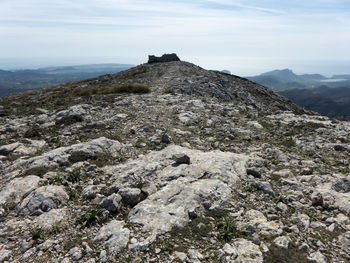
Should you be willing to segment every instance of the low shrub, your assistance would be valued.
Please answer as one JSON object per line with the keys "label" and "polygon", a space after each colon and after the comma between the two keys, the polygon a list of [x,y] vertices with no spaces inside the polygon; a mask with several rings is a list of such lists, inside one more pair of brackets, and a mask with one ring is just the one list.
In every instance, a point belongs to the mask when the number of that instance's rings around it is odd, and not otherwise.
{"label": "low shrub", "polygon": [[83,173],[82,173],[80,168],[78,167],[76,168],[75,168],[70,172],[69,173],[67,177],[67,181],[71,182],[72,183],[77,183],[83,179]]}
{"label": "low shrub", "polygon": [[89,227],[102,222],[102,218],[101,218],[103,210],[101,209],[92,209],[90,210],[85,212],[81,218],[79,219],[78,223],[80,223],[83,228],[85,227]]}
{"label": "low shrub", "polygon": [[30,232],[31,236],[33,240],[37,240],[41,238],[42,234],[42,229],[40,228],[35,228],[34,230],[33,228]]}
{"label": "low shrub", "polygon": [[231,218],[227,217],[217,223],[217,228],[220,234],[220,238],[226,242],[229,242],[235,236],[237,231],[235,221]]}
{"label": "low shrub", "polygon": [[37,139],[41,138],[43,132],[41,128],[37,125],[35,125],[31,127],[24,133],[24,137],[27,138],[33,139]]}
{"label": "low shrub", "polygon": [[75,123],[84,121],[83,117],[80,115],[68,115],[70,116],[65,116],[55,121],[56,125],[62,125],[60,124],[68,125],[73,124]]}

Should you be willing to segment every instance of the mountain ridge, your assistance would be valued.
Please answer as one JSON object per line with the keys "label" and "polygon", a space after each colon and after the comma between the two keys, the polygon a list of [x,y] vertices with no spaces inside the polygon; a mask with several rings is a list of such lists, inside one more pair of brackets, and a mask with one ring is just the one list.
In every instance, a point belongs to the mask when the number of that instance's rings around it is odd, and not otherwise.
{"label": "mountain ridge", "polygon": [[187,62],[169,62],[149,65],[144,64],[122,72],[13,95],[0,100],[0,262],[89,262],[124,262],[249,263],[349,262],[350,200],[349,176],[350,122],[334,120],[303,110],[270,90],[243,78],[206,70]]}

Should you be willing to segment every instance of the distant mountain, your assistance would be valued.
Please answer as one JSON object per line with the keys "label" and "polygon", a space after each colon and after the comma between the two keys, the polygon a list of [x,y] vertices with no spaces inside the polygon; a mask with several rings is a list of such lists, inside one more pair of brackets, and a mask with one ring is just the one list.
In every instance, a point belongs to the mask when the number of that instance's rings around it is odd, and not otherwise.
{"label": "distant mountain", "polygon": [[289,69],[284,69],[282,70],[275,70],[261,74],[260,77],[265,77],[267,76],[272,77],[281,82],[285,82],[284,83],[288,82],[292,82],[299,81],[301,77],[293,73],[293,71]]}
{"label": "distant mountain", "polygon": [[10,71],[0,70],[0,97],[7,96],[14,93],[21,92],[29,90],[45,88],[68,82],[75,81],[107,74],[113,74],[130,68],[134,65],[124,64],[93,64],[89,65],[80,65],[74,66],[52,67],[42,68],[31,70],[22,70]]}
{"label": "distant mountain", "polygon": [[261,75],[246,77],[250,80],[258,83],[278,92],[281,91],[295,89],[312,89],[326,84],[328,87],[333,88],[344,87],[350,86],[350,74],[346,75],[335,75],[330,78],[328,78],[320,74],[307,74],[299,75],[295,74],[292,70],[288,69],[284,69],[282,70],[275,70],[260,74]]}

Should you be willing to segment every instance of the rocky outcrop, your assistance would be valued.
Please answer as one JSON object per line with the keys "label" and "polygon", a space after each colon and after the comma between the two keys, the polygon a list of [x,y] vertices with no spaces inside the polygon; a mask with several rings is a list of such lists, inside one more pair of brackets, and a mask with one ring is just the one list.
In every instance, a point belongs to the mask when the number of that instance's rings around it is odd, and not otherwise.
{"label": "rocky outcrop", "polygon": [[16,178],[11,181],[1,190],[0,195],[0,204],[10,203],[15,204],[16,204],[21,201],[22,198],[26,196],[32,191],[38,187],[41,180],[40,177],[31,175],[23,178]]}
{"label": "rocky outcrop", "polygon": [[180,60],[176,54],[174,53],[170,54],[164,54],[160,57],[158,57],[153,55],[149,55],[148,64],[156,63],[160,63],[176,61],[180,61]]}
{"label": "rocky outcrop", "polygon": [[19,215],[24,215],[28,214],[35,215],[41,215],[41,214],[49,211],[54,208],[57,208],[62,205],[66,204],[69,198],[68,194],[66,192],[63,187],[59,186],[53,186],[44,186],[37,189],[26,197],[19,205],[17,209]]}
{"label": "rocky outcrop", "polygon": [[126,247],[127,244],[129,240],[129,236],[130,232],[127,228],[124,228],[125,222],[121,221],[112,220],[112,221],[102,227],[96,235],[94,239],[97,241],[102,241],[105,243],[109,250],[109,252],[112,256],[115,255],[121,250]]}

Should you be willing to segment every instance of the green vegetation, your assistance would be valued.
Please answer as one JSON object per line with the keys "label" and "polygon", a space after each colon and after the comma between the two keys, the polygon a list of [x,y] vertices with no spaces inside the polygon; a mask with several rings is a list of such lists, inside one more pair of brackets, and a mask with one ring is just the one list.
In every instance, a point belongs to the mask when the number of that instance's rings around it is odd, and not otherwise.
{"label": "green vegetation", "polygon": [[277,196],[275,199],[276,203],[283,202],[281,203],[287,204],[287,198],[281,195]]}
{"label": "green vegetation", "polygon": [[218,230],[220,234],[220,238],[226,242],[229,242],[235,236],[237,231],[235,223],[233,219],[228,217],[226,217],[217,223],[217,230]]}
{"label": "green vegetation", "polygon": [[68,190],[69,199],[72,200],[76,199],[78,196],[77,192],[71,189]]}
{"label": "green vegetation", "polygon": [[282,249],[274,245],[273,245],[269,247],[269,251],[264,254],[264,262],[275,263],[282,263],[280,262],[287,263],[294,263],[296,262],[301,263],[308,263],[307,256],[306,252],[301,250],[297,248],[293,245],[288,249]]}
{"label": "green vegetation", "polygon": [[92,209],[87,211],[86,211],[82,217],[78,220],[78,223],[81,224],[82,228],[86,227],[90,227],[94,225],[98,224],[102,222],[101,216],[103,211],[103,209]]}
{"label": "green vegetation", "polygon": [[83,120],[84,120],[82,116],[78,115],[68,115],[70,116],[65,116],[61,118],[56,121],[56,125],[60,125],[64,124],[65,125],[69,125],[79,122],[83,122]]}
{"label": "green vegetation", "polygon": [[53,176],[53,177],[48,179],[50,184],[62,184],[64,180],[65,179],[61,176],[57,175],[58,176]]}
{"label": "green vegetation", "polygon": [[26,170],[24,174],[25,175],[36,175],[40,177],[41,177],[49,171],[49,169],[50,168],[41,166],[39,167],[34,167]]}
{"label": "green vegetation", "polygon": [[312,211],[305,211],[305,215],[306,213],[307,217],[308,215],[311,221],[315,221],[317,218],[317,213],[316,213]]}
{"label": "green vegetation", "polygon": [[51,230],[51,234],[57,234],[61,233],[62,229],[62,227],[58,225],[53,225]]}
{"label": "green vegetation", "polygon": [[258,191],[258,188],[255,186],[252,185],[245,187],[245,190],[248,192],[253,193]]}
{"label": "green vegetation", "polygon": [[74,151],[76,152],[72,152],[69,158],[69,161],[72,163],[80,162],[88,160],[90,156],[89,154],[83,151]]}
{"label": "green vegetation", "polygon": [[37,125],[35,125],[31,127],[24,133],[24,137],[27,138],[33,139],[37,139],[41,138],[42,134],[43,134],[43,130]]}
{"label": "green vegetation", "polygon": [[68,181],[73,183],[77,183],[83,179],[83,174],[81,170],[81,168],[77,167],[78,168],[74,168],[71,172],[70,171],[67,177],[67,179]]}
{"label": "green vegetation", "polygon": [[99,94],[103,94],[124,93],[132,93],[137,94],[150,93],[151,91],[147,86],[140,84],[133,84],[129,83],[131,84],[125,84],[113,86],[95,87],[91,87],[79,88],[72,91],[73,96],[89,96]]}
{"label": "green vegetation", "polygon": [[33,240],[37,240],[41,238],[43,233],[42,229],[40,228],[34,228],[36,229],[32,229],[30,232],[31,237]]}

